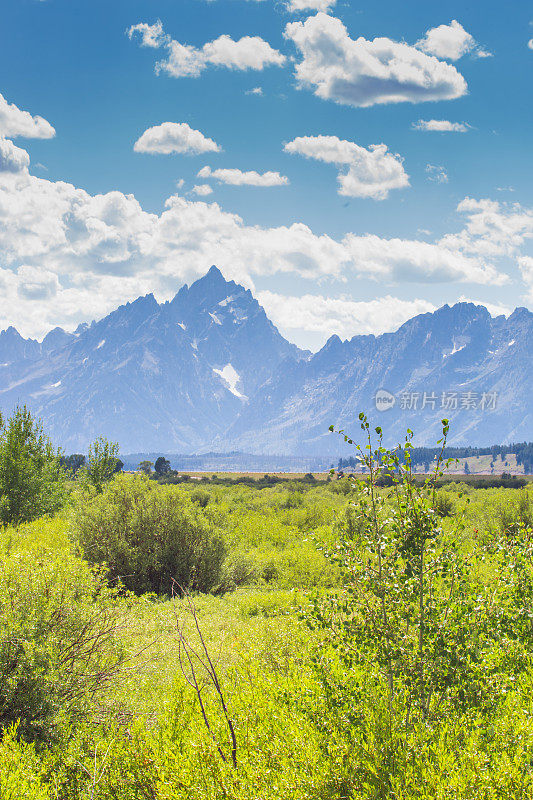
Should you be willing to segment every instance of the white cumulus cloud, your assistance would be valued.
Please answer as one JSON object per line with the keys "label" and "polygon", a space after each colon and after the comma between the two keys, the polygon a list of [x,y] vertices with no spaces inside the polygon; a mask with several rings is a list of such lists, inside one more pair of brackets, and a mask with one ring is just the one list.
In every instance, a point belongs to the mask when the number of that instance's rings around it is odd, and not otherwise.
{"label": "white cumulus cloud", "polygon": [[30,138],[48,139],[55,136],[55,130],[49,122],[40,116],[33,116],[28,112],[20,109],[14,104],[10,104],[0,93],[0,136],[11,138],[20,136]]}
{"label": "white cumulus cloud", "polygon": [[444,24],[427,31],[423,39],[419,40],[416,44],[418,48],[431,55],[450,60],[457,60],[467,53],[473,50],[476,45],[474,37],[466,31],[458,21],[454,20],[448,25]]}
{"label": "white cumulus cloud", "polygon": [[257,294],[258,300],[276,326],[288,331],[299,329],[320,333],[324,340],[333,334],[337,334],[342,338],[350,338],[358,334],[378,334],[395,330],[402,324],[417,314],[434,311],[437,307],[424,299],[404,300],[388,295],[369,301],[356,301],[344,298],[332,298],[321,295],[309,294],[298,296],[287,296],[269,291],[262,291]]}
{"label": "white cumulus cloud", "polygon": [[352,39],[343,23],[338,19],[323,13],[319,13],[303,22],[293,22],[286,25],[285,36],[293,41],[302,58],[296,65],[295,74],[299,86],[312,89],[317,96],[347,105],[366,107],[376,104],[449,100],[463,96],[467,90],[466,81],[454,66],[425,53],[415,47],[383,37],[370,40],[364,38]]}
{"label": "white cumulus cloud", "polygon": [[127,30],[127,34],[130,40],[137,36],[142,47],[158,48],[170,40],[170,37],[164,32],[161,20],[157,20],[152,26],[147,23],[140,23],[132,26]]}
{"label": "white cumulus cloud", "polygon": [[176,153],[189,154],[198,154],[208,152],[220,152],[221,148],[215,141],[207,137],[199,131],[192,128],[186,123],[165,122],[159,125],[148,128],[134,144],[134,150],[139,153],[166,154]]}
{"label": "white cumulus cloud", "polygon": [[467,123],[452,122],[447,120],[437,120],[433,119],[429,120],[424,120],[420,119],[411,126],[417,130],[433,132],[461,132],[463,133],[468,131],[470,127]]}
{"label": "white cumulus cloud", "polygon": [[194,186],[191,191],[198,196],[208,196],[214,192],[211,186],[207,184],[200,184]]}
{"label": "white cumulus cloud", "polygon": [[312,11],[318,11],[327,12],[336,5],[337,0],[287,0],[286,6],[287,10],[293,13],[296,13]]}
{"label": "white cumulus cloud", "polygon": [[200,48],[178,42],[164,32],[162,24],[159,20],[153,26],[143,22],[132,26],[126,31],[130,39],[137,37],[141,46],[166,49],[167,57],[156,63],[156,73],[164,72],[173,77],[197,77],[209,66],[216,66],[236,70],[262,70],[268,66],[275,65],[280,66],[285,63],[285,56],[271,46],[259,36],[246,36],[236,40],[225,34],[212,41],[206,43]]}
{"label": "white cumulus cloud", "polygon": [[302,155],[341,167],[347,167],[346,171],[338,172],[339,195],[384,200],[392,190],[409,187],[409,177],[404,169],[402,158],[397,154],[392,154],[384,144],[372,145],[367,149],[353,142],[339,139],[338,137],[322,135],[299,137],[284,145],[284,150],[289,153]]}
{"label": "white cumulus cloud", "polygon": [[0,293],[3,299],[0,309],[0,328],[13,323],[26,335],[40,335],[58,323],[70,327],[88,318],[102,316],[121,303],[153,290],[163,300],[173,295],[182,282],[203,274],[215,262],[228,277],[252,286],[254,277],[287,273],[315,280],[354,276],[373,280],[381,286],[396,282],[448,282],[502,285],[510,278],[495,262],[500,255],[522,256],[520,245],[533,236],[533,210],[514,205],[506,206],[490,200],[464,199],[457,209],[466,221],[461,231],[431,242],[414,239],[385,238],[374,234],[348,233],[338,238],[316,233],[305,223],[269,227],[248,224],[240,216],[223,210],[218,203],[172,194],[159,214],[146,212],[134,196],[115,191],[94,195],[63,181],[53,181],[33,176],[21,161],[21,169],[0,172]]}
{"label": "white cumulus cloud", "polygon": [[14,145],[10,140],[0,137],[0,172],[19,172],[28,168],[30,162],[28,153],[24,150]]}
{"label": "white cumulus cloud", "polygon": [[502,203],[488,199],[465,198],[458,206],[458,211],[466,216],[467,222],[463,230],[458,233],[445,235],[440,241],[445,246],[469,255],[476,255],[485,258],[494,258],[504,256],[514,257],[524,242],[533,238],[533,208],[525,208],[518,203]]}
{"label": "white cumulus cloud", "polygon": [[262,174],[255,171],[242,171],[238,169],[217,169],[213,170],[208,166],[204,166],[198,173],[198,177],[206,179],[212,178],[222,183],[238,186],[245,185],[259,187],[270,187],[286,185],[290,182],[287,177],[282,175],[278,172],[268,171]]}

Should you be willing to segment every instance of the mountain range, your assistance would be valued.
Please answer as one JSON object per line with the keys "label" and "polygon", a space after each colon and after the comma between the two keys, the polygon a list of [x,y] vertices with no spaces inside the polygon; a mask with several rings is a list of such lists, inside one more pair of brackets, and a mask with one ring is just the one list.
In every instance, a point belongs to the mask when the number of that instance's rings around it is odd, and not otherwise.
{"label": "mountain range", "polygon": [[23,402],[42,420],[52,440],[69,452],[83,452],[99,434],[118,441],[122,452],[170,452],[241,451],[260,454],[321,455],[347,454],[342,439],[327,432],[330,424],[358,433],[357,414],[363,410],[384,429],[388,443],[402,439],[408,426],[414,431],[416,444],[434,444],[440,433],[440,420],[446,416],[451,422],[450,443],[478,445],[533,439],[533,367],[530,343],[533,339],[533,312],[518,307],[509,317],[492,317],[485,307],[463,302],[414,317],[392,333],[356,336],[343,342],[336,334],[315,354],[300,349],[282,336],[248,289],[226,279],[215,266],[189,287],[184,285],[171,301],[159,304],[151,293],[119,308],[99,321],[81,325],[73,334],[56,327],[41,342],[24,338],[12,327],[0,333],[0,408],[4,415]]}

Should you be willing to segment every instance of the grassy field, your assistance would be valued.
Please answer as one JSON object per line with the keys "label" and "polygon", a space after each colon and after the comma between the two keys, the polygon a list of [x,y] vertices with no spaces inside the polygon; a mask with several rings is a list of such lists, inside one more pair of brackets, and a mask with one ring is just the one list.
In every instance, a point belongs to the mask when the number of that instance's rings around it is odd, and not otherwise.
{"label": "grassy field", "polygon": [[[27,644],[45,639],[52,655],[61,644],[53,631],[59,617],[81,601],[81,588],[66,596],[75,574],[80,586],[87,580],[85,558],[97,564],[96,545],[106,544],[109,569],[117,558],[126,585],[134,570],[145,566],[132,558],[140,530],[159,533],[142,556],[164,564],[164,532],[178,513],[190,532],[195,525],[224,543],[224,556],[210,592],[192,592],[191,600],[154,591],[135,594],[119,592],[105,600],[105,608],[120,611],[120,623],[113,635],[124,665],[75,719],[54,712],[49,733],[21,738],[7,727],[0,750],[1,800],[24,798],[116,800],[197,798],[341,800],[345,798],[459,798],[466,800],[533,797],[530,767],[533,758],[532,655],[527,623],[516,623],[511,599],[521,591],[516,619],[522,619],[533,585],[529,544],[519,551],[513,537],[532,523],[532,489],[477,489],[460,482],[439,492],[438,540],[465,561],[455,607],[458,629],[452,635],[463,672],[454,672],[459,691],[450,690],[440,712],[420,723],[404,721],[409,681],[398,668],[399,695],[387,712],[378,651],[366,638],[370,661],[358,661],[342,634],[347,618],[337,600],[353,596],[348,581],[353,568],[342,543],[359,541],[363,490],[348,478],[326,482],[324,474],[316,484],[296,485],[290,479],[271,487],[184,484],[165,488],[143,477],[121,476],[99,496],[74,488],[67,508],[59,516],[4,531],[0,537],[3,568],[1,591],[4,630],[23,629]],[[485,591],[502,611],[492,625],[502,626],[502,647],[494,643],[479,621]],[[206,669],[206,651],[213,663],[237,738],[236,768],[231,765],[231,740],[218,695]],[[43,677],[44,651],[34,644],[27,653],[35,684],[44,679],[49,693],[62,681],[58,672]],[[377,491],[386,521],[393,509],[392,489]],[[476,652],[460,655],[469,637],[479,637]],[[127,529],[134,531],[127,544],[118,534]],[[201,694],[191,684],[193,663]],[[443,592],[445,576],[436,581],[436,593]],[[83,614],[91,612],[91,590]],[[62,635],[71,636],[71,617]],[[188,663],[183,644],[194,654]],[[210,726],[205,725],[200,698]]]}

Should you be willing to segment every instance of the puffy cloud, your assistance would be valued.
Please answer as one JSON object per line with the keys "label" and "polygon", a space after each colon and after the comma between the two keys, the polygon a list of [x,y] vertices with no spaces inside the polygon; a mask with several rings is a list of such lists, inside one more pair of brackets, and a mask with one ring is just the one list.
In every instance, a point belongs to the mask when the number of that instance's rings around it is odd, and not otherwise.
{"label": "puffy cloud", "polygon": [[431,164],[427,163],[425,170],[426,174],[429,181],[442,184],[448,182],[448,175],[445,168],[443,166]]}
{"label": "puffy cloud", "polygon": [[272,48],[269,44],[259,37],[255,36],[247,36],[236,41],[227,35],[222,35],[215,40],[204,45],[201,51],[207,63],[239,70],[261,70],[270,65],[276,65],[281,66],[285,61],[285,56]]}
{"label": "puffy cloud", "polygon": [[55,134],[55,130],[48,121],[39,116],[32,116],[29,112],[21,110],[14,104],[9,104],[2,94],[0,94],[0,136],[10,138],[21,136],[29,138],[36,138],[45,139],[52,138]]}
{"label": "puffy cloud", "polygon": [[207,196],[213,193],[213,190],[211,186],[207,184],[200,184],[193,187],[191,191],[198,196]]}
{"label": "puffy cloud", "polygon": [[156,63],[155,67],[156,75],[165,72],[173,77],[198,77],[207,68],[207,63],[203,57],[201,51],[191,46],[181,44],[172,40],[166,44],[168,54],[167,58]]}
{"label": "puffy cloud", "polygon": [[26,170],[29,166],[30,161],[28,153],[24,150],[16,146],[9,139],[0,138],[0,172],[10,172],[14,173]]}
{"label": "puffy cloud", "polygon": [[336,5],[337,0],[287,0],[286,6],[288,11],[296,13],[311,11],[316,11],[327,12]]}
{"label": "puffy cloud", "polygon": [[75,276],[70,285],[62,285],[60,277],[52,271],[35,267],[21,266],[18,270],[0,269],[0,290],[5,301],[0,307],[0,331],[12,324],[24,335],[41,337],[58,324],[71,329],[90,318],[100,318],[120,304],[151,291],[150,282],[138,276],[134,278],[91,275]]}
{"label": "puffy cloud", "polygon": [[396,329],[406,321],[417,314],[434,311],[436,306],[424,299],[403,300],[387,295],[371,301],[355,301],[343,298],[334,298],[311,294],[299,296],[286,296],[269,291],[262,291],[257,294],[257,298],[275,325],[288,331],[299,329],[321,333],[324,340],[333,334],[337,334],[342,338],[350,338],[358,334],[378,334]]}
{"label": "puffy cloud", "polygon": [[148,128],[134,144],[134,150],[141,153],[164,154],[178,153],[197,154],[208,152],[220,152],[221,148],[217,143],[199,131],[192,128],[186,123],[165,122],[160,125]]}
{"label": "puffy cloud", "polygon": [[476,200],[472,198],[465,198],[456,209],[467,217],[466,227],[458,233],[445,235],[441,240],[443,245],[468,255],[474,255],[486,258],[494,258],[504,256],[514,256],[525,241],[533,238],[533,209],[525,208],[518,203],[502,203],[488,199]]}
{"label": "puffy cloud", "polygon": [[431,243],[418,240],[382,238],[376,235],[350,233],[340,238],[316,234],[304,223],[273,227],[246,224],[241,217],[223,210],[217,203],[171,195],[160,215],[145,212],[134,196],[115,191],[94,196],[68,183],[35,177],[27,169],[0,173],[0,251],[3,259],[0,281],[3,300],[0,325],[15,324],[26,334],[41,334],[55,324],[74,325],[89,317],[100,317],[120,303],[152,290],[163,299],[173,295],[182,282],[204,273],[209,265],[215,262],[229,277],[252,286],[253,277],[289,273],[312,279],[342,279],[347,275],[363,277],[380,282],[459,282],[501,285],[509,278],[493,264],[491,252],[485,253],[487,232],[497,245],[492,250],[516,253],[516,248],[533,230],[533,213],[518,207],[503,208],[491,201],[464,200],[458,210],[467,218],[464,230]]}
{"label": "puffy cloud", "polygon": [[[309,294],[297,296],[287,296],[269,291],[259,291],[257,297],[270,319],[292,339],[298,338],[295,332],[300,331],[319,335],[317,340],[321,345],[334,333],[344,339],[357,335],[372,334],[376,335],[396,330],[405,322],[416,315],[435,311],[437,306],[424,299],[403,300],[393,296],[387,295],[368,301],[356,301],[345,298],[334,298],[321,295]],[[467,302],[485,306],[492,316],[509,315],[512,310],[506,306],[474,300],[461,295],[457,302]],[[307,336],[301,342],[306,346],[309,337]]]}
{"label": "puffy cloud", "polygon": [[363,37],[353,40],[340,20],[323,13],[319,13],[303,22],[293,22],[286,25],[285,36],[294,42],[301,55],[301,60],[296,66],[295,75],[299,85],[312,89],[317,96],[342,104],[365,107],[387,103],[433,101],[453,99],[463,96],[467,90],[466,81],[454,66],[422,52],[415,47],[383,37],[369,41]]}
{"label": "puffy cloud", "polygon": [[533,39],[530,39],[527,45],[529,49],[533,50]]}
{"label": "puffy cloud", "polygon": [[388,151],[385,144],[371,145],[368,149],[346,140],[342,140],[335,136],[322,136],[299,137],[284,145],[284,150],[289,153],[296,154],[341,166],[346,166],[347,170],[338,174],[339,188],[338,193],[341,195],[379,200],[385,199],[391,190],[409,187],[409,177],[405,171],[401,157]]}
{"label": "puffy cloud", "polygon": [[263,96],[263,89],[260,87],[255,87],[251,89],[246,91],[245,94],[250,95]]}
{"label": "puffy cloud", "polygon": [[467,53],[473,50],[476,45],[474,37],[466,31],[460,23],[454,20],[448,25],[441,25],[427,31],[423,39],[419,40],[416,44],[418,48],[431,55],[450,60],[457,60]]}
{"label": "puffy cloud", "polygon": [[467,132],[470,127],[467,123],[459,123],[446,120],[424,120],[420,119],[411,126],[417,130],[433,132]]}
{"label": "puffy cloud", "polygon": [[342,240],[352,264],[356,266],[356,273],[382,281],[411,282],[424,282],[433,283],[449,281],[463,281],[484,284],[503,285],[509,280],[507,275],[499,272],[491,263],[479,258],[473,257],[450,246],[442,239],[433,244],[424,241],[393,238],[387,239],[372,234],[358,235],[349,233]]}
{"label": "puffy cloud", "polygon": [[60,286],[57,274],[51,271],[28,265],[21,265],[17,271],[17,292],[20,297],[30,300],[45,300],[56,296]]}
{"label": "puffy cloud", "polygon": [[130,40],[136,35],[139,39],[141,47],[158,48],[169,41],[170,37],[164,32],[161,20],[157,20],[152,26],[146,23],[140,23],[132,26],[127,30],[127,34]]}
{"label": "puffy cloud", "polygon": [[130,39],[138,36],[141,46],[156,48],[165,48],[168,56],[157,63],[155,68],[157,73],[164,72],[174,77],[197,77],[209,66],[217,66],[237,70],[263,70],[266,66],[284,64],[286,58],[259,36],[246,36],[236,41],[227,35],[223,35],[199,48],[176,41],[164,32],[161,22],[157,21],[153,26],[143,22],[132,26],[126,31]]}
{"label": "puffy cloud", "polygon": [[221,169],[211,170],[210,166],[205,166],[198,172],[198,176],[205,179],[212,178],[223,183],[237,186],[246,185],[260,187],[270,187],[286,185],[290,182],[287,177],[281,175],[277,172],[268,171],[262,174],[255,171],[242,171],[238,169]]}

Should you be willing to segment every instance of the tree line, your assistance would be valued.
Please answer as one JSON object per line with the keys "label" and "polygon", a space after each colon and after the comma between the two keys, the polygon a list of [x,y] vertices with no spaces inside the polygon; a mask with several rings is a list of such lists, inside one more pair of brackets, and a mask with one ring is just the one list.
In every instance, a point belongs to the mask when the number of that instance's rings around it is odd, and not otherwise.
{"label": "tree line", "polygon": [[[525,473],[533,473],[533,442],[522,442],[505,445],[494,445],[487,447],[453,446],[447,447],[444,455],[445,459],[462,459],[490,455],[493,461],[499,456],[503,458],[510,454],[516,455],[517,463],[523,465]],[[427,467],[433,463],[438,456],[439,452],[438,448],[424,447],[412,447],[411,452],[411,461],[414,466],[422,465]],[[342,458],[338,462],[338,470],[360,467],[360,463],[356,457]]]}

